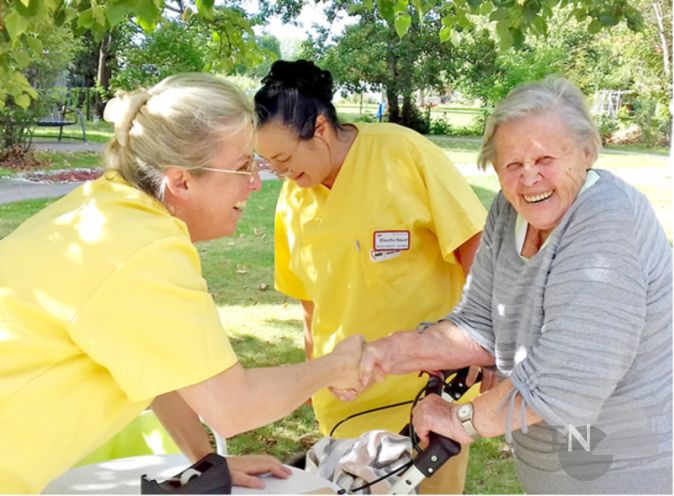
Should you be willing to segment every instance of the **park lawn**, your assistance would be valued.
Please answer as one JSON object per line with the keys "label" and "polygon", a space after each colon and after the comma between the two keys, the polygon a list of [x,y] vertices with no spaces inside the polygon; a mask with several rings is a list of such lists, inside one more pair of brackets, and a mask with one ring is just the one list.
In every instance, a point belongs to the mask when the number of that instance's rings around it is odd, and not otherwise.
{"label": "park lawn", "polygon": [[[113,136],[113,125],[102,120],[96,121],[86,121],[85,126],[87,141],[105,143]],[[34,140],[42,141],[43,140],[57,140],[59,131],[57,127],[48,127],[36,126],[34,129]],[[79,123],[63,127],[63,140],[75,142],[81,141],[82,133]]]}
{"label": "park lawn", "polygon": [[[223,324],[242,363],[246,366],[264,366],[302,361],[303,355],[301,310],[298,304],[273,290],[273,209],[281,184],[276,181],[266,181],[261,192],[250,197],[236,236],[198,244],[204,274],[218,306]],[[304,451],[320,438],[311,409],[303,405],[291,415],[268,426],[236,436],[228,442],[232,454],[268,452],[286,460]],[[472,448],[466,487],[466,493],[518,493],[522,490],[515,474],[511,453],[502,438],[478,441]],[[25,219],[54,200],[31,200],[0,206],[0,238],[7,235]],[[612,153],[607,151],[602,156],[603,166],[617,170],[626,169],[628,164],[637,164],[645,170],[667,172],[667,161],[651,155]],[[671,204],[671,173],[664,183],[658,179],[647,180],[648,174],[637,175],[636,186],[646,193],[658,212]],[[468,180],[486,207],[499,189],[495,173],[475,172],[468,174]],[[439,143],[457,163],[462,164],[459,153],[473,158],[466,164],[473,164],[477,149],[476,140],[440,139]],[[671,241],[671,211],[664,226]]]}
{"label": "park lawn", "polygon": [[[273,290],[273,209],[282,183],[268,180],[260,193],[250,197],[236,236],[198,244],[204,274],[218,306],[223,324],[244,367],[267,366],[302,361],[304,356],[301,312],[298,304]],[[268,452],[286,461],[305,451],[321,437],[311,409],[305,404],[289,416],[270,425],[234,437],[227,442],[231,454]],[[466,491],[470,493],[510,493],[521,492],[507,446],[499,439],[479,441],[472,449]],[[8,234],[24,220],[54,200],[29,200],[0,206],[0,239]],[[494,196],[485,190],[477,192],[487,200]]]}

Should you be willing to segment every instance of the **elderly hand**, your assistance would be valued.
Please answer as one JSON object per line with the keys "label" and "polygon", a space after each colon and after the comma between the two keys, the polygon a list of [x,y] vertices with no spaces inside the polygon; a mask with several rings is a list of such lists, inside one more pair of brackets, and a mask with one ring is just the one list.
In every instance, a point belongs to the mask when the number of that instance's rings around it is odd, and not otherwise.
{"label": "elderly hand", "polygon": [[258,489],[263,489],[265,485],[264,481],[255,475],[270,473],[274,476],[279,478],[286,479],[292,474],[291,470],[274,457],[267,455],[248,455],[246,456],[235,456],[227,457],[227,462],[232,479],[232,485]]}
{"label": "elderly hand", "polygon": [[363,387],[370,387],[373,383],[383,381],[389,368],[388,359],[388,345],[391,337],[386,337],[365,345],[359,369],[360,376]]}
{"label": "elderly hand", "polygon": [[458,442],[463,445],[471,444],[474,440],[467,435],[462,425],[457,418],[456,411],[460,405],[443,400],[440,396],[434,394],[425,397],[417,404],[413,411],[412,424],[423,445],[429,442],[429,432],[434,432]]}

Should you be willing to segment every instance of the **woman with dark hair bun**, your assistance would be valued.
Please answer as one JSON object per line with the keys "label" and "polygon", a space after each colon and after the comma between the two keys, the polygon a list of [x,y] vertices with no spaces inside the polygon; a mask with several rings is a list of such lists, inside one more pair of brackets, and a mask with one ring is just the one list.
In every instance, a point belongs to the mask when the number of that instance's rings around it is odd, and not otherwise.
{"label": "woman with dark hair bun", "polygon": [[[476,250],[486,213],[475,194],[442,150],[418,133],[394,124],[340,124],[332,100],[333,88],[331,74],[306,60],[274,62],[254,100],[258,123],[257,150],[277,175],[287,178],[277,204],[275,223],[275,286],[278,291],[300,300],[304,309],[306,357],[324,356],[345,338],[362,331],[368,340],[376,340],[402,327],[439,319],[457,304]],[[391,376],[348,404],[337,399],[326,388],[313,396],[312,403],[323,434],[327,434],[348,415],[414,398],[424,381],[415,374]],[[397,432],[408,422],[409,406],[405,405],[350,419],[335,430],[334,437],[356,437],[369,430],[384,429]],[[466,449],[421,486],[422,493],[462,493],[468,456]],[[341,397],[350,397],[348,392],[340,391]]]}

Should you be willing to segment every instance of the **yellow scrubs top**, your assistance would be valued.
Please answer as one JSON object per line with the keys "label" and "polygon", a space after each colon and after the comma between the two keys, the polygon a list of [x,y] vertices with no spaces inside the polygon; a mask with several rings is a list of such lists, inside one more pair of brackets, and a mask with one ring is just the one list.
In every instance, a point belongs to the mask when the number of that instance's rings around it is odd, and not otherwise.
{"label": "yellow scrubs top", "polygon": [[133,420],[157,395],[198,383],[231,367],[237,359],[221,326],[217,309],[202,276],[198,254],[191,242],[185,224],[168,213],[164,206],[114,175],[85,184],[32,217],[0,243],[0,493],[38,493],[48,483]]}
{"label": "yellow scrubs top", "polygon": [[[484,208],[465,180],[440,148],[414,131],[392,124],[359,124],[357,136],[331,190],[322,185],[304,189],[289,180],[284,185],[277,204],[275,223],[275,285],[278,290],[290,296],[315,302],[312,326],[315,358],[328,353],[342,340],[355,333],[363,333],[369,342],[396,331],[413,328],[422,321],[436,320],[447,315],[459,300],[465,278],[453,251],[482,229],[486,215]],[[323,389],[313,397],[313,405],[323,433],[327,434],[339,421],[356,412],[414,398],[427,379],[410,374],[403,376],[389,376],[385,382],[375,385],[353,402],[343,403]],[[409,419],[410,405],[358,417],[342,424],[335,433],[335,437],[353,437],[372,429],[400,430]]]}

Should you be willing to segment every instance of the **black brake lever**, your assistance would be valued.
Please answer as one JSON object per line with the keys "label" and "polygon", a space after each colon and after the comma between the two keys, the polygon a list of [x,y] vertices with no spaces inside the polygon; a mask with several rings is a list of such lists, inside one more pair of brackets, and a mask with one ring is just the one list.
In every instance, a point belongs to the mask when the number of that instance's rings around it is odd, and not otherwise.
{"label": "black brake lever", "polygon": [[[468,386],[466,382],[467,376],[469,372],[469,367],[466,367],[457,371],[456,374],[449,382],[445,383],[442,391],[451,398],[452,401],[456,401],[462,397],[472,386]],[[480,382],[482,378],[482,372],[480,371],[477,376],[474,383]],[[442,373],[446,378],[453,373],[453,371],[442,371]]]}

